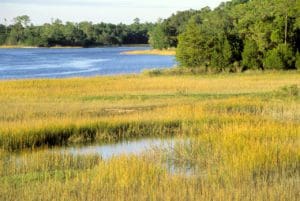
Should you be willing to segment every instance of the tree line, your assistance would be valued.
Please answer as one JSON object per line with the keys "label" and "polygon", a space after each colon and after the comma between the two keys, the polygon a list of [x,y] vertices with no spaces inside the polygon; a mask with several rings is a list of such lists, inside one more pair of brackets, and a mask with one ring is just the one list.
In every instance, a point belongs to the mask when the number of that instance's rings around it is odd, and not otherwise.
{"label": "tree line", "polygon": [[135,19],[133,23],[129,25],[104,23],[94,24],[90,22],[85,22],[75,23],[69,22],[63,23],[60,19],[55,20],[51,23],[46,23],[40,26],[33,25],[30,20],[29,16],[24,15],[14,18],[14,23],[10,25],[6,25],[0,24],[0,45],[10,45],[33,46],[43,47],[60,46],[81,46],[86,47],[108,45],[137,44],[147,44],[149,39],[148,34],[149,30],[155,25],[152,23],[141,23],[139,19]]}
{"label": "tree line", "polygon": [[222,4],[213,10],[207,7],[200,10],[191,10],[178,13],[165,20],[161,20],[157,24],[150,32],[150,44],[155,48],[162,49],[164,48],[177,47],[177,51],[176,58],[181,66],[192,67],[200,67],[207,71],[239,71],[249,69],[300,69],[300,0],[233,0]]}
{"label": "tree line", "polygon": [[69,22],[63,23],[58,19],[40,26],[32,25],[28,16],[20,16],[15,18],[13,24],[9,25],[0,24],[0,45],[17,45],[47,47],[56,46],[80,46],[87,47],[107,45],[138,44],[145,44],[149,42],[152,47],[156,49],[176,48],[176,58],[181,66],[202,68],[206,71],[240,71],[250,69],[300,69],[300,0],[232,0],[221,4],[213,10],[208,7],[197,10],[190,10],[178,12],[164,20],[160,20],[156,23],[140,23],[140,19],[135,19],[131,25],[102,23],[95,24],[88,22],[73,23]]}

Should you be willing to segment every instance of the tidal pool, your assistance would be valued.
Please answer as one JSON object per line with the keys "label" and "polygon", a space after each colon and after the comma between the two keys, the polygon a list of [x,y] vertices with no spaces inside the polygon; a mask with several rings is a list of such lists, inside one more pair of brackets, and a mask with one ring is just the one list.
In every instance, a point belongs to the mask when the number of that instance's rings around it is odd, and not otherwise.
{"label": "tidal pool", "polygon": [[26,151],[10,155],[7,159],[9,161],[13,160],[18,161],[18,165],[24,162],[26,157],[30,157],[31,154],[68,154],[84,156],[85,155],[98,155],[104,160],[108,160],[112,158],[124,155],[128,156],[133,155],[137,156],[145,154],[151,157],[156,155],[150,155],[153,154],[159,154],[160,157],[157,163],[167,170],[171,174],[181,174],[187,176],[192,176],[195,170],[190,164],[185,161],[184,165],[178,162],[173,152],[175,147],[179,143],[183,143],[187,146],[191,139],[187,138],[174,137],[172,138],[148,138],[125,141],[120,142],[111,144],[98,144],[86,145],[74,146],[58,147],[43,149],[32,151]]}
{"label": "tidal pool", "polygon": [[168,149],[173,147],[176,142],[180,140],[176,138],[165,139],[157,138],[150,138],[148,139],[142,139],[136,140],[124,141],[117,143],[112,144],[92,145],[80,146],[68,147],[60,148],[60,151],[67,153],[83,155],[88,154],[98,154],[105,160],[115,156],[126,155],[138,155],[146,151],[148,151],[154,148],[164,149]]}
{"label": "tidal pool", "polygon": [[161,163],[162,166],[167,169],[168,172],[172,174],[182,174],[187,176],[191,176],[195,173],[195,169],[187,163],[179,165],[174,158],[172,154],[174,147],[177,143],[187,143],[191,140],[188,138],[180,138],[150,138],[125,141],[113,144],[94,145],[71,147],[67,147],[59,149],[62,153],[67,153],[78,155],[99,154],[103,160],[107,160],[113,157],[124,155],[139,155],[144,153],[149,154],[156,153],[155,151],[163,152],[164,158]]}

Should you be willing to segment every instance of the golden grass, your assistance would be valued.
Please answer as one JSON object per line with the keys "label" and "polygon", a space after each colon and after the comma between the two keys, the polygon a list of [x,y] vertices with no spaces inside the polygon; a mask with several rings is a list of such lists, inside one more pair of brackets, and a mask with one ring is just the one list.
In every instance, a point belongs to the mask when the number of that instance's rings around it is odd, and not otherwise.
{"label": "golden grass", "polygon": [[[292,73],[278,73],[274,72],[265,74],[261,73],[257,74],[220,75],[200,76],[165,76],[161,77],[135,76],[126,76],[64,79],[48,80],[34,80],[0,81],[0,105],[2,109],[0,113],[0,145],[8,148],[14,144],[20,144],[15,148],[40,146],[50,141],[55,141],[49,144],[55,144],[60,141],[66,141],[74,135],[83,135],[95,138],[100,131],[109,134],[111,130],[121,130],[126,133],[130,122],[137,122],[133,128],[125,136],[136,136],[132,130],[137,129],[140,134],[143,130],[138,127],[149,127],[150,131],[154,129],[163,132],[173,124],[175,131],[181,126],[175,122],[182,122],[192,118],[190,108],[197,103],[200,112],[206,108],[203,106],[219,99],[227,99],[233,96],[232,101],[238,106],[231,106],[238,111],[241,99],[237,97],[261,94],[278,90],[285,86],[300,85],[300,74],[296,72]],[[246,106],[240,106],[241,109],[251,110],[251,106],[258,100],[254,98],[245,101]],[[289,114],[290,109],[280,113],[281,117],[285,112],[285,117],[293,119],[298,118],[298,113]],[[275,111],[271,108],[264,113],[270,112],[269,116],[275,117],[281,111]],[[291,102],[290,107],[297,110],[298,104]],[[273,104],[264,104],[260,101],[260,107],[269,107]],[[205,111],[201,113],[204,119],[208,116]],[[214,104],[217,110],[222,110],[221,106]],[[159,135],[156,131],[147,135]],[[279,103],[284,108],[288,107],[283,103]],[[226,110],[226,102],[222,104]],[[100,137],[109,140],[109,136],[104,137]]]}
{"label": "golden grass", "polygon": [[[286,200],[293,201],[299,200],[300,172],[300,107],[299,96],[300,76],[299,72],[270,72],[266,73],[208,75],[202,76],[167,76],[149,77],[145,75],[45,80],[0,81],[0,143],[3,150],[0,149],[0,200],[159,200]],[[157,136],[161,137],[179,134],[186,141],[177,143],[174,147],[167,150],[157,149],[139,156],[118,156],[105,161],[96,156],[77,156],[48,150],[33,152],[23,150],[20,154],[8,151],[70,142],[95,140],[99,142],[115,141],[134,137]],[[179,174],[168,170],[168,165],[180,169]],[[187,167],[191,170],[187,175],[185,171]]]}
{"label": "golden grass", "polygon": [[174,49],[165,49],[161,50],[157,49],[152,49],[150,50],[141,50],[127,51],[122,53],[122,54],[131,55],[157,55],[170,56],[174,56],[176,54],[176,50]]}

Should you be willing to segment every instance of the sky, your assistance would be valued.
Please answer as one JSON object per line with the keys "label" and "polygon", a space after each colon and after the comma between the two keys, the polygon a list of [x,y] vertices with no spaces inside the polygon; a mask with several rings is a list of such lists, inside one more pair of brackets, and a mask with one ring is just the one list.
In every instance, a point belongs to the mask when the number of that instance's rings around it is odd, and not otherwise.
{"label": "sky", "polygon": [[34,24],[42,24],[58,18],[65,22],[68,21],[74,22],[89,21],[96,23],[100,22],[119,23],[125,23],[127,24],[132,23],[135,18],[140,18],[142,22],[155,22],[160,18],[166,18],[177,11],[180,11],[190,9],[200,9],[206,6],[213,8],[217,7],[223,0],[0,0],[0,23],[4,23],[6,18],[8,23],[12,23],[12,19],[17,16],[24,15],[30,16],[31,20]]}

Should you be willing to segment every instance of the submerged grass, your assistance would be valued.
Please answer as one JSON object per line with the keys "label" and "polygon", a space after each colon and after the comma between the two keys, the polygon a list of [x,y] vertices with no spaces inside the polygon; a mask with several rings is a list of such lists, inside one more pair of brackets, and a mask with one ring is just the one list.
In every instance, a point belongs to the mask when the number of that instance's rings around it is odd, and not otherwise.
{"label": "submerged grass", "polygon": [[[299,72],[270,72],[264,73],[207,75],[201,76],[125,76],[90,78],[86,79],[81,78],[50,80],[0,81],[0,200],[165,200],[283,200],[294,201],[299,200],[300,172],[300,107],[299,96],[300,76]],[[40,151],[31,151],[39,147],[64,145],[81,142],[113,142],[125,139],[144,137],[165,137],[179,134],[186,141],[177,143],[172,148],[165,150],[156,149],[139,156],[119,156],[103,161],[100,156],[90,155],[76,155],[48,150]]]}

